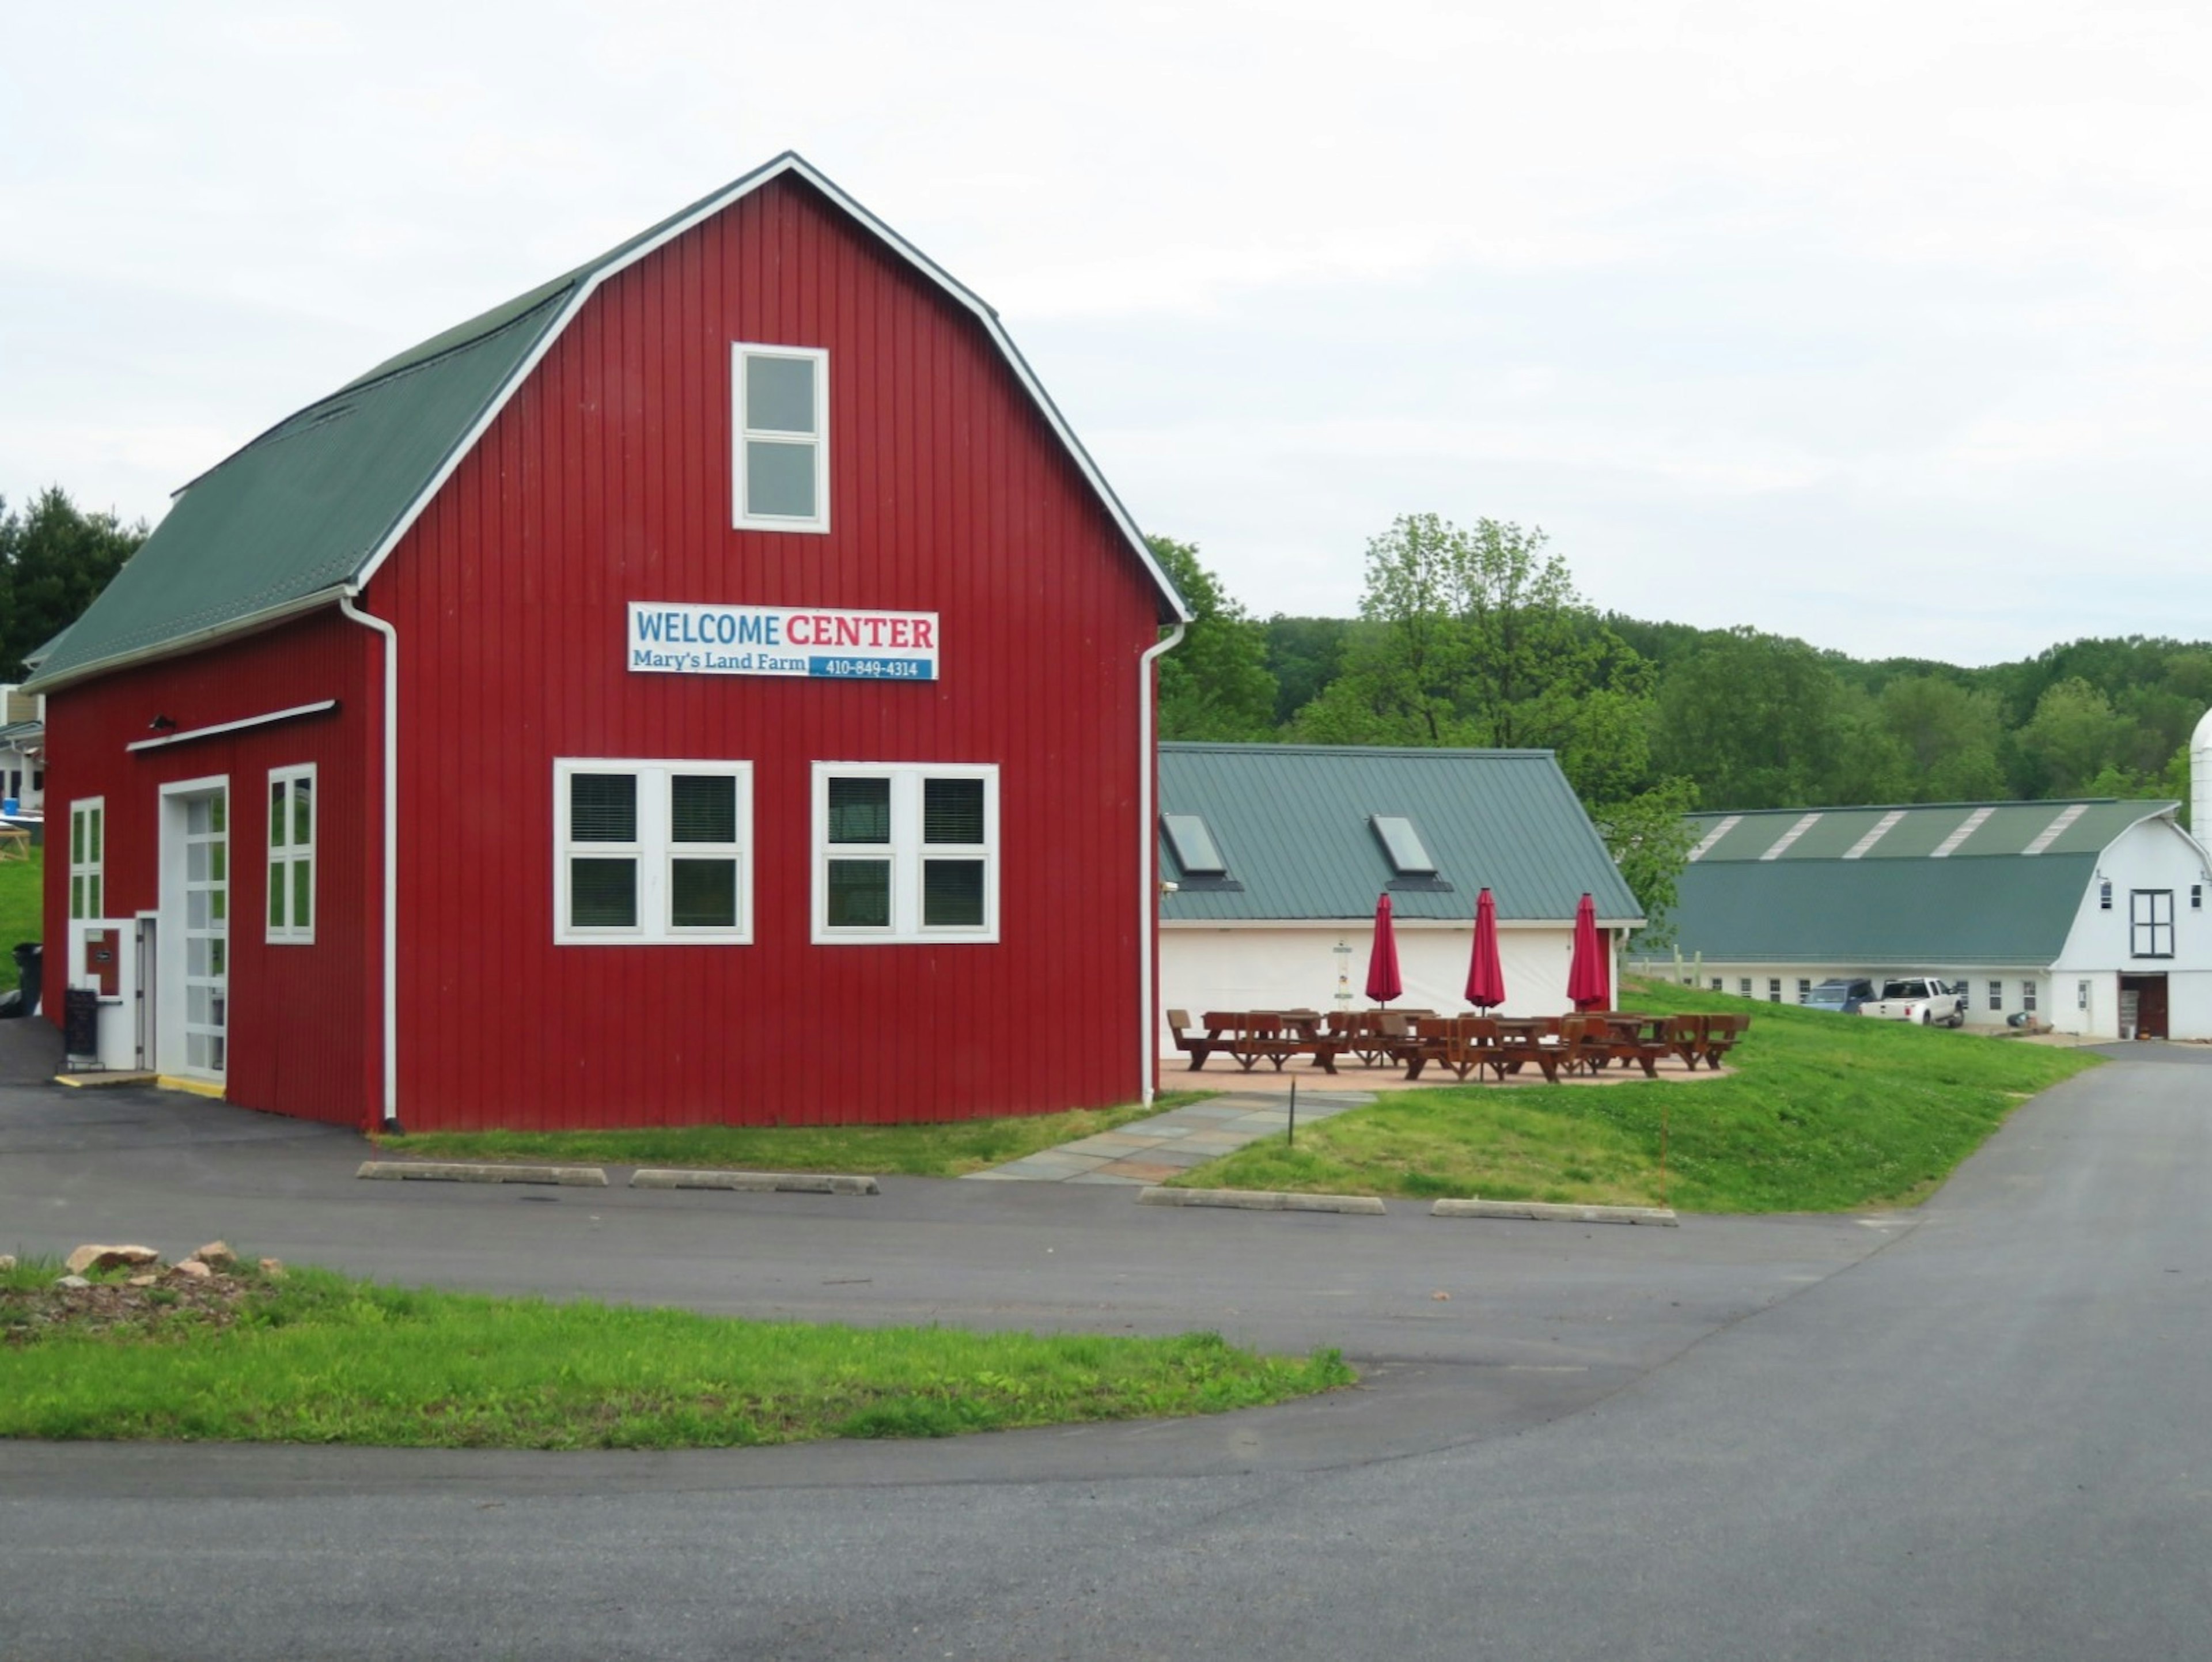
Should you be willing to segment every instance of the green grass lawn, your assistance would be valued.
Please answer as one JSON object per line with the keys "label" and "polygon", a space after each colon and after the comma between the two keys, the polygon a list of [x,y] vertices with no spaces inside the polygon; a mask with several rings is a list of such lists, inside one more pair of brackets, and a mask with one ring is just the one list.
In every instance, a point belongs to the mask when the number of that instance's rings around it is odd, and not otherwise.
{"label": "green grass lawn", "polygon": [[399,1289],[303,1269],[274,1279],[247,1269],[229,1284],[174,1281],[126,1292],[113,1276],[88,1293],[55,1292],[58,1264],[40,1260],[0,1275],[0,1438],[245,1440],[461,1447],[654,1448],[755,1445],[820,1439],[925,1436],[1120,1418],[1186,1415],[1264,1404],[1353,1383],[1356,1377],[1334,1350],[1302,1361],[1253,1355],[1206,1333],[1163,1339],[972,1333],[939,1328],[868,1329],[745,1321],[680,1312]]}
{"label": "green grass lawn", "polygon": [[1207,1092],[1161,1093],[1152,1105],[1127,1105],[1107,1109],[944,1123],[884,1126],[743,1128],[712,1125],[553,1133],[499,1131],[432,1133],[380,1138],[384,1152],[435,1158],[806,1172],[838,1172],[951,1177],[983,1169],[1217,1093]]}
{"label": "green grass lawn", "polygon": [[2026,1098],[2099,1062],[2081,1052],[1765,1003],[1669,985],[1630,986],[1621,1008],[1674,1012],[1752,1012],[1752,1029],[1730,1057],[1734,1076],[1692,1083],[1662,1081],[1596,1087],[1468,1086],[1383,1095],[1374,1107],[1341,1114],[1299,1134],[1297,1146],[1255,1145],[1175,1179],[1188,1186],[1653,1205],[1662,1202],[1659,1156],[1662,1111],[1667,1123],[1666,1204],[1705,1212],[1826,1211],[1916,1202],[1932,1190]]}
{"label": "green grass lawn", "polygon": [[40,941],[42,932],[41,892],[44,849],[33,849],[28,863],[13,861],[0,864],[0,991],[16,986],[18,978],[12,950],[18,942]]}

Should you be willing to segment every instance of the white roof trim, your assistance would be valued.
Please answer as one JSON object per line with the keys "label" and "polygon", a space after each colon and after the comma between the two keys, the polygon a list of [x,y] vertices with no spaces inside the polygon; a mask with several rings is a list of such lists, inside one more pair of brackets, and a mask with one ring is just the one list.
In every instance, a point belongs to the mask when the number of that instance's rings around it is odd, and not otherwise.
{"label": "white roof trim", "polygon": [[1711,828],[1705,837],[1686,855],[1687,862],[1695,863],[1741,821],[1744,816],[1736,814],[1725,817]]}
{"label": "white roof trim", "polygon": [[1871,829],[1840,857],[1846,860],[1856,860],[1864,857],[1887,833],[1906,818],[1907,810],[1900,808],[1891,810]]}
{"label": "white roof trim", "polygon": [[1984,807],[1974,810],[1930,853],[1929,858],[1947,858],[1993,815],[1996,810],[1993,807]]}
{"label": "white roof trim", "polygon": [[787,152],[734,183],[656,237],[592,273],[523,362],[520,363],[415,501],[402,513],[354,579],[356,588],[366,586],[601,284],[779,177],[794,174],[825,196],[976,318],[1038,407],[1162,595],[1182,622],[1194,622],[1194,616],[1149,549],[1134,522],[1021,355],[991,307],[793,151]]}
{"label": "white roof trim", "polygon": [[1795,842],[1822,818],[1821,812],[1814,811],[1805,814],[1759,856],[1761,861],[1778,860]]}
{"label": "white roof trim", "polygon": [[128,752],[139,752],[337,709],[338,699],[330,698],[220,723],[167,734],[158,737],[131,742],[124,746]]}
{"label": "white roof trim", "polygon": [[2051,844],[2087,812],[2087,803],[2075,803],[2064,809],[2032,841],[2021,851],[2023,856],[2040,855]]}

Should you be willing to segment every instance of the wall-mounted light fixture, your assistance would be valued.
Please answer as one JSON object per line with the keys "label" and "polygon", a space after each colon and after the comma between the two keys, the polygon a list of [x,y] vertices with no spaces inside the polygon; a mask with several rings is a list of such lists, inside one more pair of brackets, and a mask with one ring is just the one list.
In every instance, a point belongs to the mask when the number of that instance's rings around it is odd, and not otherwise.
{"label": "wall-mounted light fixture", "polygon": [[149,723],[149,730],[158,733],[164,733],[175,730],[179,725],[174,720],[163,714],[157,714]]}

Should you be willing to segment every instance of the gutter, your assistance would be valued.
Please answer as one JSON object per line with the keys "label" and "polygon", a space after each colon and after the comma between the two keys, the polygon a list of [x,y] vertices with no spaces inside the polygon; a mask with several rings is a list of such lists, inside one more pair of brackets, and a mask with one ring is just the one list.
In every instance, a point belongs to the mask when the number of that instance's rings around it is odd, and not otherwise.
{"label": "gutter", "polygon": [[383,637],[383,914],[382,918],[381,1130],[394,1135],[401,1129],[397,1111],[397,936],[398,820],[398,642],[394,624],[357,609],[358,587],[349,587],[337,597],[340,612]]}
{"label": "gutter", "polygon": [[1139,804],[1138,891],[1140,913],[1139,1038],[1141,1102],[1148,1106],[1154,1100],[1158,1018],[1154,1013],[1156,936],[1159,898],[1154,874],[1158,834],[1154,822],[1153,792],[1157,766],[1154,729],[1155,664],[1160,656],[1182,642],[1187,630],[1180,618],[1172,625],[1171,632],[1140,654],[1139,711]]}

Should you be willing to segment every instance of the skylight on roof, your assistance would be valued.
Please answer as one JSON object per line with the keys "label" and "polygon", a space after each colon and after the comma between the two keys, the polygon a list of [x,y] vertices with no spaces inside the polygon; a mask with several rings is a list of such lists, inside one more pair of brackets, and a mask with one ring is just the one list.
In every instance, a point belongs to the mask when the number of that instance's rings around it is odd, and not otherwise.
{"label": "skylight on roof", "polygon": [[1203,817],[1189,814],[1162,814],[1163,827],[1182,872],[1187,875],[1224,875],[1227,869]]}
{"label": "skylight on roof", "polygon": [[1370,822],[1395,870],[1403,876],[1432,876],[1438,868],[1409,819],[1394,816],[1371,815]]}

